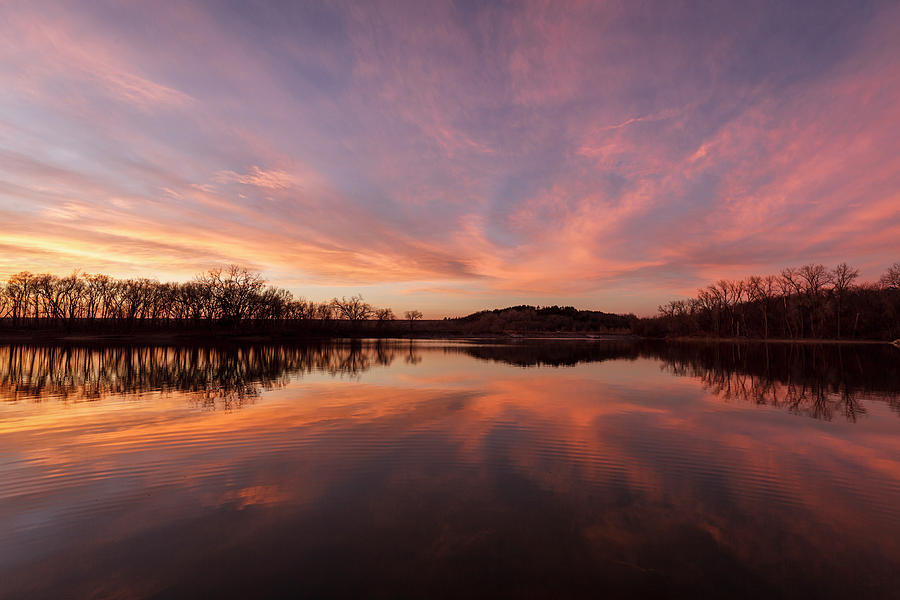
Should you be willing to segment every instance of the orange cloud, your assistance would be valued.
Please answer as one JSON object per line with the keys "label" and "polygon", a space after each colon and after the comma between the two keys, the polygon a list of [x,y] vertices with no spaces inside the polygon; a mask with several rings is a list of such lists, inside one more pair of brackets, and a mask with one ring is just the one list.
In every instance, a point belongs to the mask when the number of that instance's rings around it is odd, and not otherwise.
{"label": "orange cloud", "polygon": [[275,170],[264,171],[257,166],[252,166],[248,173],[242,174],[227,170],[218,173],[216,179],[223,182],[233,182],[265,188],[272,189],[288,189],[298,184],[298,179],[294,176],[286,172]]}

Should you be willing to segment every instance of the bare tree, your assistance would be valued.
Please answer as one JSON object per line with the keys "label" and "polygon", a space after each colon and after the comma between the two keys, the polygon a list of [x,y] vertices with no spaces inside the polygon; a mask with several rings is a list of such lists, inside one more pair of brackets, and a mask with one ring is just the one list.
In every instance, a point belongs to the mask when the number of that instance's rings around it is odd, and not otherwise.
{"label": "bare tree", "polygon": [[0,320],[6,319],[10,317],[12,313],[12,301],[7,291],[6,286],[3,286],[0,290]]}
{"label": "bare tree", "polygon": [[356,295],[349,298],[343,297],[340,299],[334,298],[331,302],[339,317],[354,322],[367,319],[373,314],[373,309],[371,305],[365,302],[361,295]]}
{"label": "bare tree", "polygon": [[314,311],[316,318],[323,323],[329,321],[334,318],[336,310],[334,304],[331,302],[324,302],[316,305]]}
{"label": "bare tree", "polygon": [[770,275],[765,277],[753,276],[749,278],[747,286],[749,299],[754,302],[758,303],[760,308],[763,319],[763,338],[769,338],[769,305],[775,294],[777,278]]}
{"label": "bare tree", "polygon": [[[6,290],[11,302],[12,308],[11,314],[14,321],[18,321],[25,322],[29,315],[29,309],[36,284],[36,277],[29,272],[25,271],[13,275],[7,280]],[[35,311],[36,309],[36,299],[35,301]]]}
{"label": "bare tree", "polygon": [[[799,276],[796,269],[791,266],[782,270],[778,282],[779,289],[781,293],[785,326],[790,338],[803,337],[803,333],[804,321],[802,317],[802,309],[791,299],[799,300],[802,289]],[[797,316],[794,327],[790,326],[795,313]]]}
{"label": "bare tree", "polygon": [[832,288],[836,303],[836,337],[840,339],[841,335],[842,304],[846,294],[853,284],[853,281],[857,279],[859,273],[858,269],[850,267],[845,261],[835,267],[830,274],[830,278],[832,282]]}
{"label": "bare tree", "polygon": [[803,284],[805,300],[809,309],[810,333],[813,338],[817,335],[816,323],[820,324],[817,332],[821,334],[821,326],[824,322],[824,304],[823,292],[831,282],[831,275],[824,265],[811,263],[801,267],[798,272]]}
{"label": "bare tree", "polygon": [[213,269],[200,276],[196,280],[202,291],[201,296],[212,304],[210,317],[229,324],[237,325],[250,316],[252,305],[256,297],[261,293],[265,286],[265,281],[260,274],[238,265],[230,265],[224,268]]}
{"label": "bare tree", "polygon": [[49,324],[72,326],[79,320],[90,321],[93,327],[129,328],[133,326],[210,325],[217,323],[236,327],[240,325],[266,326],[318,319],[320,325],[335,318],[357,321],[375,317],[383,324],[396,318],[391,308],[374,309],[359,296],[320,303],[295,298],[289,290],[266,285],[262,275],[237,264],[204,272],[188,283],[161,282],[149,278],[117,279],[107,276],[74,273],[65,277],[48,274],[17,273],[0,284],[0,319],[8,320],[16,326],[27,325],[39,327]]}
{"label": "bare tree", "polygon": [[404,313],[405,318],[409,323],[410,330],[412,330],[414,321],[423,319],[423,314],[418,310],[409,310]]}
{"label": "bare tree", "polygon": [[379,324],[383,324],[387,321],[395,320],[395,316],[391,308],[379,308],[374,310],[374,315],[377,320]]}
{"label": "bare tree", "polygon": [[890,266],[886,272],[880,278],[879,283],[883,289],[896,289],[900,288],[900,262],[896,262]]}
{"label": "bare tree", "polygon": [[745,281],[729,281],[727,283],[729,294],[730,311],[732,315],[732,328],[736,336],[741,337],[742,325],[746,335],[745,317],[743,307],[744,297],[746,290]]}
{"label": "bare tree", "polygon": [[[660,306],[658,318],[637,320],[635,329],[654,335],[676,335],[688,330],[720,336],[732,332],[743,336],[757,331],[763,337],[770,337],[774,333],[793,338],[821,337],[832,331],[840,338],[852,329],[851,337],[866,336],[872,339],[893,339],[900,335],[900,262],[891,266],[878,284],[868,283],[856,284],[860,271],[844,262],[828,270],[823,265],[812,263],[799,268],[785,268],[779,276],[751,277],[742,282],[722,280],[699,290],[696,297],[686,302],[678,300]],[[833,312],[835,319],[834,330],[828,324]],[[852,313],[852,328],[846,319]]]}

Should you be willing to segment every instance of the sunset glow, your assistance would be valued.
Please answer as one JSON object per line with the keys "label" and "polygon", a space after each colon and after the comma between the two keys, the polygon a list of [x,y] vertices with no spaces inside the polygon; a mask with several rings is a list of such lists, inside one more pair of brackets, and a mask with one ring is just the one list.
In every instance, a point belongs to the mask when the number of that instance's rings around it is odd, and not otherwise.
{"label": "sunset glow", "polygon": [[900,256],[900,8],[896,3],[648,5],[633,3],[427,3],[232,3],[75,3],[0,1],[0,280],[20,270],[66,274],[78,270],[184,281],[212,267],[234,262],[260,270],[273,283],[315,300],[360,293],[376,305],[422,309],[429,318],[515,304],[571,304],[585,308],[649,314],[669,298],[688,295],[715,278],[774,272],[789,264],[849,262],[859,267],[861,279],[874,280]]}

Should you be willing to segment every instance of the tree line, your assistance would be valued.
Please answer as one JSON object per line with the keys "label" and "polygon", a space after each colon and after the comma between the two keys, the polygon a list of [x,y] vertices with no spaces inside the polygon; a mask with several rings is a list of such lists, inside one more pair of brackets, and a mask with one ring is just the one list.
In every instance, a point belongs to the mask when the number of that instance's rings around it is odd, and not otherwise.
{"label": "tree line", "polygon": [[699,290],[694,298],[672,301],[659,307],[657,317],[639,320],[635,324],[635,333],[653,337],[676,336],[744,337],[760,338],[803,339],[811,338],[894,339],[900,337],[900,261],[890,266],[877,282],[858,282],[859,270],[844,262],[830,269],[821,264],[809,264],[796,268],[785,268],[778,275],[753,276],[740,280],[721,280]]}
{"label": "tree line", "polygon": [[[843,262],[830,270],[819,263],[784,269],[778,274],[719,281],[699,290],[694,298],[674,300],[660,307],[658,316],[646,319],[567,307],[519,306],[480,312],[462,318],[428,323],[437,332],[483,334],[547,331],[633,333],[650,337],[686,336],[799,339],[815,338],[900,339],[900,263],[895,263],[874,283],[858,283],[859,270]],[[67,276],[19,272],[0,284],[0,323],[20,328],[113,329],[118,330],[167,328],[284,328],[287,324],[326,333],[341,325],[340,330],[370,331],[373,326],[395,333],[423,318],[421,311],[409,310],[400,321],[391,308],[374,307],[358,295],[317,302],[294,296],[289,290],[269,285],[260,273],[235,265],[206,271],[187,283],[163,282],[149,278],[118,279],[107,275],[74,273]]]}
{"label": "tree line", "polygon": [[[83,324],[122,326],[206,325],[231,326],[262,325],[301,321],[325,323],[340,320],[353,322],[374,320],[380,322],[396,320],[393,309],[373,307],[359,295],[317,302],[295,297],[289,290],[269,285],[260,273],[235,265],[210,270],[185,283],[163,282],[149,278],[119,279],[101,274],[73,274],[66,276],[22,272],[12,275],[0,287],[0,319],[21,327],[49,325],[64,326]],[[419,311],[408,311],[405,316],[411,322],[422,317]]]}

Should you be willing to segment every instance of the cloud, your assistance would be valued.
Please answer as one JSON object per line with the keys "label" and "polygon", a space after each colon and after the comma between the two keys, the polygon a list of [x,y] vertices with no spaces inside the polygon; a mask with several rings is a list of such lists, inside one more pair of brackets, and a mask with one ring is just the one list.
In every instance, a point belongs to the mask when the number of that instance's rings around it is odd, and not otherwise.
{"label": "cloud", "polygon": [[94,92],[142,111],[186,108],[191,102],[190,96],[172,87],[160,83],[142,73],[140,68],[122,59],[121,42],[112,36],[96,37],[81,35],[71,24],[61,23],[51,17],[38,19],[26,11],[16,11],[12,3],[4,8],[7,27],[16,32],[14,36],[4,36],[5,43],[0,43],[7,58],[4,79],[14,88],[39,101],[57,103],[87,101]]}
{"label": "cloud", "polygon": [[252,166],[250,170],[244,174],[229,170],[220,171],[215,178],[219,181],[237,183],[270,189],[287,189],[296,186],[298,182],[297,178],[290,174],[283,171],[273,170],[264,170],[257,166]]}
{"label": "cloud", "polygon": [[285,8],[277,19],[250,6],[214,9],[185,3],[164,12],[149,3],[109,11],[48,2],[10,3],[0,9],[10,35],[0,37],[6,59],[0,67],[0,201],[7,247],[22,249],[5,258],[4,271],[31,267],[40,251],[41,269],[67,271],[74,266],[185,277],[221,261],[250,263],[298,282],[321,286],[391,284],[379,304],[403,300],[401,290],[433,290],[435,304],[452,288],[499,304],[536,298],[610,310],[652,311],[657,304],[716,278],[776,270],[789,263],[851,261],[870,279],[897,259],[900,115],[894,101],[900,91],[898,8],[877,3],[856,12],[837,7],[752,10],[738,3],[720,5],[701,18],[684,7],[574,5],[563,12],[538,3],[473,6],[437,2],[418,12],[374,5]]}

